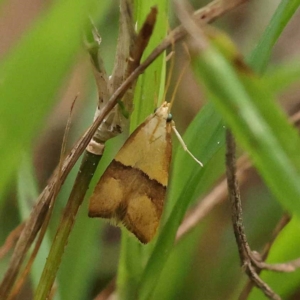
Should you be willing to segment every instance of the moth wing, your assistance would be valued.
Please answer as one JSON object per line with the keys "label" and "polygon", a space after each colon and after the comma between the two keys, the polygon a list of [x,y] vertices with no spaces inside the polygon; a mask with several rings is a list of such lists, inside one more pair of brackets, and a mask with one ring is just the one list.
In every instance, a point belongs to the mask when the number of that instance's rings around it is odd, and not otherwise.
{"label": "moth wing", "polygon": [[89,216],[94,217],[113,218],[122,223],[130,231],[143,243],[148,243],[154,236],[158,227],[163,208],[163,204],[165,197],[172,151],[171,138],[171,126],[165,119],[159,118],[155,115],[152,115],[133,132],[104,173],[100,179],[90,200],[89,211]]}

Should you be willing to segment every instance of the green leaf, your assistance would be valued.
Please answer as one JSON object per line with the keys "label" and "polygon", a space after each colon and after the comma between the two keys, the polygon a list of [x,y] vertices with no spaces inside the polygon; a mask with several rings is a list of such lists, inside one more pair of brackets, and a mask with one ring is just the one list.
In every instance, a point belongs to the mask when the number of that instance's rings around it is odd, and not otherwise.
{"label": "green leaf", "polygon": [[211,96],[210,98],[222,114],[237,139],[249,153],[254,163],[270,188],[284,207],[291,213],[297,213],[300,217],[300,188],[299,184],[300,175],[300,158],[298,154],[298,150],[300,146],[300,142],[297,131],[290,125],[286,117],[277,105],[271,93],[262,83],[259,79],[254,76],[239,72],[238,74],[220,54],[210,47],[199,55],[195,67],[196,71],[205,83],[206,88]]}

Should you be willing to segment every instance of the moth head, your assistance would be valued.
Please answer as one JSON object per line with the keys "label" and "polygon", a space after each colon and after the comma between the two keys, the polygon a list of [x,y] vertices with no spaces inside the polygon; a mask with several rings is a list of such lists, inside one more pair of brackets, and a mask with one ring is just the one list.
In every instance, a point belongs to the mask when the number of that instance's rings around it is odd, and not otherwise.
{"label": "moth head", "polygon": [[165,101],[161,106],[155,109],[154,113],[159,117],[164,119],[168,122],[171,122],[172,120],[172,114],[170,112],[170,103],[169,103]]}

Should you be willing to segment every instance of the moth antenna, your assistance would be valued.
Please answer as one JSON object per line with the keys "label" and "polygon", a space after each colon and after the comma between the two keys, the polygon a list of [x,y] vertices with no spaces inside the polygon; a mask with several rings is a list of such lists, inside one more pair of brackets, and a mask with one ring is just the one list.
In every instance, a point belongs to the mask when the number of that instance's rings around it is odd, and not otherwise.
{"label": "moth antenna", "polygon": [[166,62],[167,62],[172,58],[175,53],[176,52],[172,50],[166,57]]}
{"label": "moth antenna", "polygon": [[202,162],[197,159],[188,149],[185,143],[180,134],[177,130],[175,126],[175,123],[174,125],[173,123],[172,128],[178,139],[184,150],[185,151],[202,167],[203,167],[203,166]]}
{"label": "moth antenna", "polygon": [[174,103],[176,93],[179,87],[180,83],[189,63],[185,64],[185,65],[181,72],[174,88],[174,91],[170,102],[172,107],[173,101]]}
{"label": "moth antenna", "polygon": [[[165,101],[167,92],[168,92],[171,82],[173,72],[174,68],[175,44],[175,42],[173,38],[172,39],[171,43],[172,45],[171,51],[166,57],[166,61],[167,63],[170,59],[170,67],[168,72],[167,81],[166,83],[164,92],[163,97],[163,101]],[[169,108],[171,109],[172,103]],[[168,26],[170,29],[169,23]]]}
{"label": "moth antenna", "polygon": [[183,42],[183,47],[186,53],[187,53],[187,58],[188,56],[187,62],[184,66],[181,72],[174,88],[174,89],[170,103],[171,103],[171,107],[173,103],[178,89],[184,74],[187,68],[191,61],[191,58],[186,44],[184,43]]}
{"label": "moth antenna", "polygon": [[[158,106],[158,96],[155,88],[154,101],[155,106],[153,107],[157,108]],[[155,71],[154,76],[154,84],[155,86],[158,85],[157,74]]]}
{"label": "moth antenna", "polygon": [[[169,89],[171,82],[172,75],[174,67],[174,50],[171,50],[173,51],[169,53],[167,57],[170,61],[170,67],[169,72],[167,78],[167,80],[163,96],[163,98],[165,101],[167,92]],[[175,45],[172,45],[172,49],[174,46]]]}
{"label": "moth antenna", "polygon": [[189,63],[191,62],[191,57],[188,47],[185,42],[182,42],[183,47],[187,55]]}

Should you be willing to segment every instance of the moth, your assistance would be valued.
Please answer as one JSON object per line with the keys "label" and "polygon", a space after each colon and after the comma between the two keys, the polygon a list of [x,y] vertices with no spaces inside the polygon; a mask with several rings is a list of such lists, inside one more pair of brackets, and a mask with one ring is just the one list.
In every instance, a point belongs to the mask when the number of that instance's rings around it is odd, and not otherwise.
{"label": "moth", "polygon": [[[119,151],[114,159],[107,168],[97,184],[93,193],[90,199],[89,208],[89,217],[98,217],[115,220],[117,224],[121,223],[143,243],[145,244],[151,241],[155,235],[161,218],[167,189],[172,152],[172,144],[171,133],[173,128],[181,143],[183,142],[180,136],[176,129],[170,113],[170,103],[165,102],[151,115],[133,132]],[[191,154],[183,143],[183,148]],[[202,164],[193,156],[198,163]]]}

